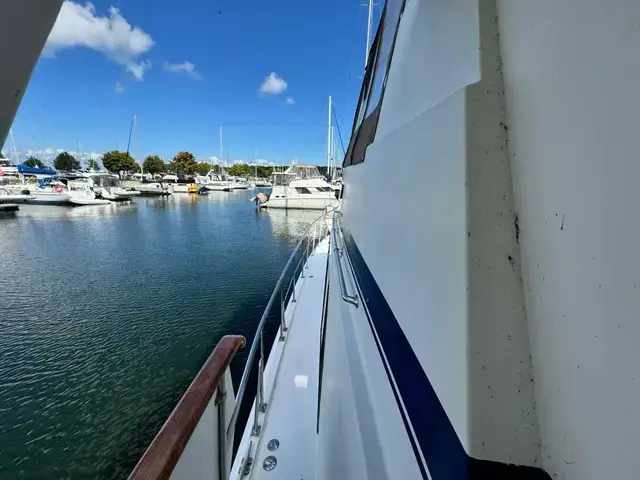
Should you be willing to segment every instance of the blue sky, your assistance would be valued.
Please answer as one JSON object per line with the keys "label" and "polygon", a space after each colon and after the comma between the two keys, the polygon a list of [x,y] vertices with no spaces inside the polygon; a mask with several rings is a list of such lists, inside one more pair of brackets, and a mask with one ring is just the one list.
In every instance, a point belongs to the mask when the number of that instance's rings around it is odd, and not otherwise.
{"label": "blue sky", "polygon": [[[280,164],[297,158],[301,162],[324,164],[326,159],[327,96],[333,96],[344,140],[348,140],[363,69],[367,11],[360,0],[327,0],[319,3],[306,0],[212,0],[96,1],[92,5],[67,1],[33,75],[12,129],[18,149],[23,155],[29,150],[45,158],[58,149],[75,151],[80,141],[83,151],[102,152],[117,148],[125,150],[131,116],[136,113],[138,124],[132,150],[137,159],[153,153],[168,159],[180,150],[189,150],[200,160],[219,155],[218,127],[222,125],[231,160],[253,161],[255,148],[260,159]],[[6,156],[12,145],[9,138],[3,150]],[[377,6],[373,17],[377,19],[380,12]]]}

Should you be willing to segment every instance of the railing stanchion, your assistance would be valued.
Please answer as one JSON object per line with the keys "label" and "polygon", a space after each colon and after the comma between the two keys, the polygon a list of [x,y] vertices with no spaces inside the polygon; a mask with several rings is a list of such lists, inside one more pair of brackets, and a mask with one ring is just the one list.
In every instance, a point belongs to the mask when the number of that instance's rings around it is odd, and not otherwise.
{"label": "railing stanchion", "polygon": [[292,293],[292,302],[295,303],[296,301],[296,271],[294,271],[292,279],[292,281],[291,281],[293,286]]}
{"label": "railing stanchion", "polygon": [[264,353],[264,346],[263,335],[261,332],[261,340],[260,338],[261,346],[261,355],[258,366],[259,370],[259,411],[263,413],[266,412],[267,402],[266,404],[264,393],[264,366],[265,362]]}
{"label": "railing stanchion", "polygon": [[[259,391],[257,392],[254,408],[253,425],[251,433],[252,436],[260,436],[261,427],[259,424],[258,418],[260,407]],[[260,373],[260,367],[258,370],[258,378],[262,374]],[[258,380],[260,383],[260,378]]]}
{"label": "railing stanchion", "polygon": [[[282,285],[280,288],[280,308],[281,312],[280,317],[281,317],[280,340],[283,341],[285,337],[284,335],[287,330],[287,328],[285,322],[285,307],[283,294],[282,289]],[[295,290],[295,285],[294,288]]]}
{"label": "railing stanchion", "polygon": [[306,242],[305,257],[305,261],[304,268],[308,269],[308,261],[310,254],[309,250],[310,242],[308,237]]}
{"label": "railing stanchion", "polygon": [[227,480],[229,475],[229,468],[227,468],[227,452],[228,446],[226,434],[226,413],[225,402],[226,398],[225,383],[225,378],[224,375],[217,389],[215,401],[215,404],[218,408],[218,461],[219,459],[218,471],[220,480]]}

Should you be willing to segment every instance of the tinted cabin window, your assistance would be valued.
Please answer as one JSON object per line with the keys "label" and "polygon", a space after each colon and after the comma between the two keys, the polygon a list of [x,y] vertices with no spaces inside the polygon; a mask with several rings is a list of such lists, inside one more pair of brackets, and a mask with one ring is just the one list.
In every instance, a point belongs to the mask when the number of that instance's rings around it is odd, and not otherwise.
{"label": "tinted cabin window", "polygon": [[295,187],[296,191],[301,194],[310,194],[311,192],[307,188],[303,187]]}
{"label": "tinted cabin window", "polygon": [[375,135],[381,105],[398,28],[404,6],[405,0],[387,0],[369,56],[349,146],[347,150],[343,166],[353,165],[364,161],[366,147],[373,142]]}

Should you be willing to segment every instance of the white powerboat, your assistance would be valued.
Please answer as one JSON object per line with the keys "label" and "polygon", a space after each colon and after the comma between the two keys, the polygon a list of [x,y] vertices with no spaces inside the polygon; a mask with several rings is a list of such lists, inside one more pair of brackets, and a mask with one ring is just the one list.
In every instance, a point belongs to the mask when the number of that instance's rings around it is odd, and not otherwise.
{"label": "white powerboat", "polygon": [[230,176],[228,182],[229,180],[230,185],[233,190],[245,190],[251,187],[250,183],[249,182],[246,178],[240,177],[236,177]]}
{"label": "white powerboat", "polygon": [[52,205],[71,205],[70,199],[66,185],[55,176],[41,178],[29,177],[25,176],[22,183],[5,185],[5,189],[10,193],[14,195],[22,195],[32,197],[24,200],[25,203]]}
{"label": "white powerboat", "polygon": [[169,174],[162,177],[162,182],[168,186],[169,190],[173,193],[198,193],[200,189],[197,185],[192,183],[188,184],[178,183],[179,179],[178,176]]}
{"label": "white powerboat", "polygon": [[141,194],[141,192],[137,190],[128,190],[123,187],[118,177],[107,173],[89,173],[83,175],[91,181],[93,191],[101,198],[113,201],[122,201],[131,200],[133,197]]}
{"label": "white powerboat", "polygon": [[272,183],[270,179],[258,177],[254,177],[254,184],[255,186],[260,188],[267,187],[271,187]]}
{"label": "white powerboat", "polygon": [[218,174],[211,170],[204,176],[198,175],[194,178],[197,185],[205,188],[211,191],[224,191],[229,192],[233,190],[233,187],[230,181],[223,175]]}
{"label": "white powerboat", "polygon": [[306,209],[317,210],[322,210],[337,203],[337,198],[333,188],[322,176],[315,165],[302,165],[294,164],[284,172],[273,173],[274,183],[270,194],[260,194],[252,198],[251,201],[264,208]]}
{"label": "white powerboat", "polygon": [[60,179],[64,184],[66,181],[67,194],[71,203],[75,205],[102,205],[111,203],[109,199],[97,198],[92,186],[93,184],[91,179],[82,175],[74,175],[62,177]]}
{"label": "white powerboat", "polygon": [[28,200],[36,199],[34,195],[21,193],[16,193],[7,188],[3,186],[0,186],[0,203],[23,203]]}
{"label": "white powerboat", "polygon": [[17,179],[18,175],[18,170],[16,166],[12,164],[10,160],[5,158],[0,158],[0,180],[11,179]]}
{"label": "white powerboat", "polygon": [[140,192],[141,195],[148,196],[160,196],[171,195],[172,191],[168,185],[161,182],[143,182],[136,184],[135,189]]}

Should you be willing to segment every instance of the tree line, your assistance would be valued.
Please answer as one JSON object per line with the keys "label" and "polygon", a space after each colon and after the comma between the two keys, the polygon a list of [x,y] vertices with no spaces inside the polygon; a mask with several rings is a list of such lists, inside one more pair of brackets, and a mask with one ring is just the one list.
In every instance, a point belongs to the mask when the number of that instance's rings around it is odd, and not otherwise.
{"label": "tree line", "polygon": [[[185,151],[178,152],[169,163],[165,163],[163,159],[156,155],[150,155],[145,158],[141,167],[129,153],[113,150],[102,155],[102,163],[105,169],[113,174],[123,172],[127,175],[143,171],[146,174],[156,174],[169,173],[179,175],[205,175],[212,170],[216,173],[222,173],[222,167],[206,162],[197,162],[193,154]],[[270,166],[259,166],[255,167],[244,163],[236,163],[226,169],[229,174],[235,176],[255,176],[265,178],[271,177],[275,167]],[[59,171],[71,171],[80,170],[81,164],[74,156],[67,152],[61,152],[56,157],[53,163],[54,168]],[[23,163],[28,166],[35,168],[45,168],[44,163],[38,158],[30,156]],[[99,165],[97,161],[90,158],[86,165],[89,170],[99,170]]]}

